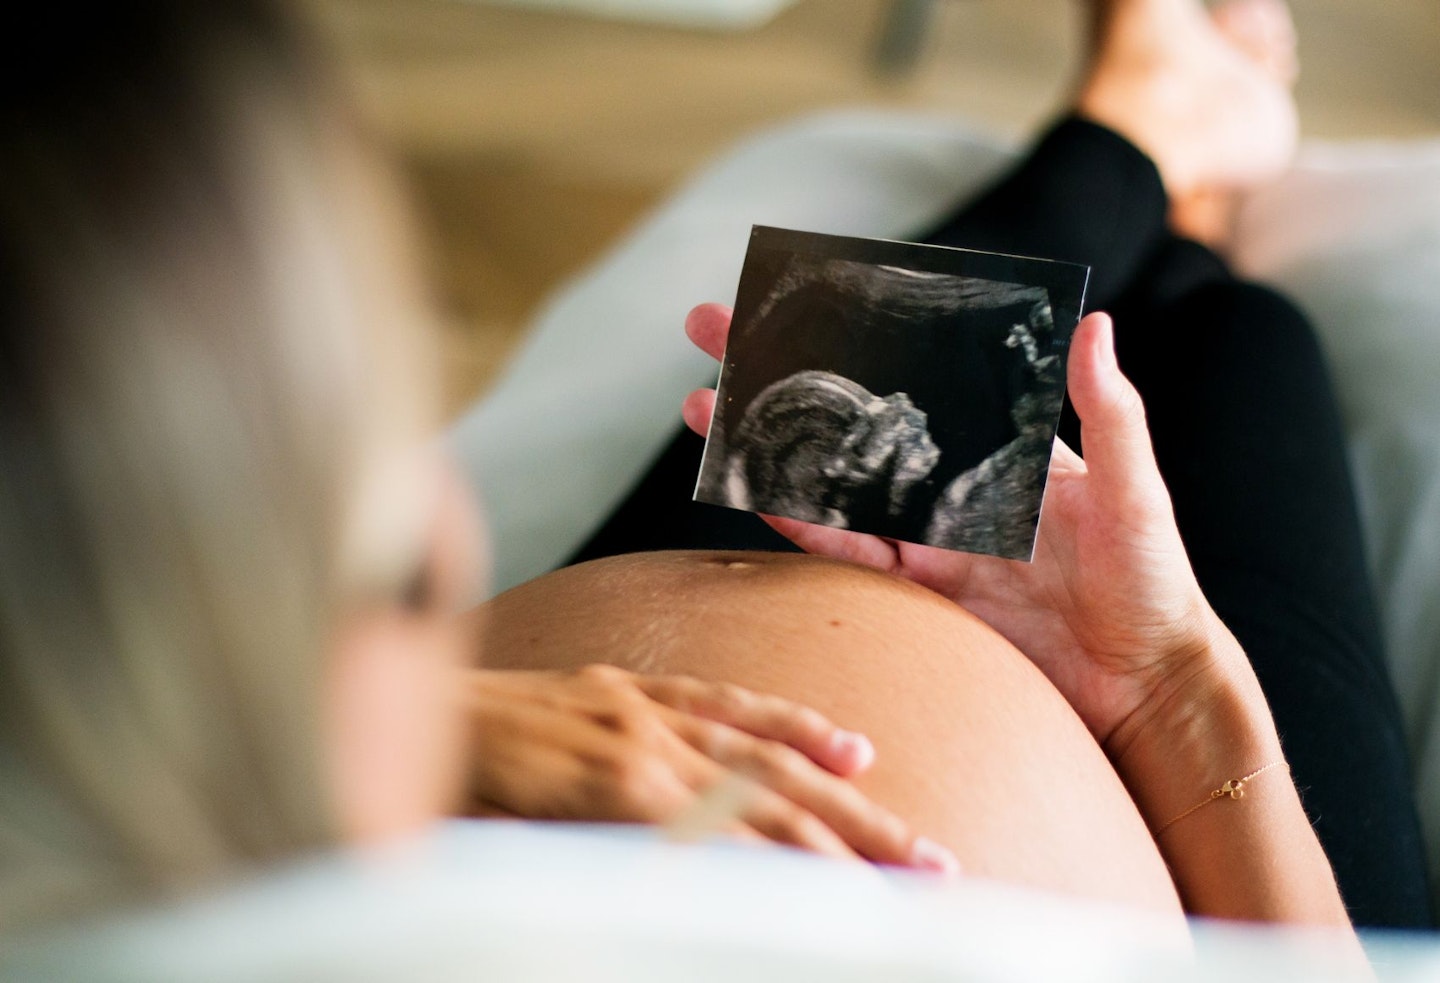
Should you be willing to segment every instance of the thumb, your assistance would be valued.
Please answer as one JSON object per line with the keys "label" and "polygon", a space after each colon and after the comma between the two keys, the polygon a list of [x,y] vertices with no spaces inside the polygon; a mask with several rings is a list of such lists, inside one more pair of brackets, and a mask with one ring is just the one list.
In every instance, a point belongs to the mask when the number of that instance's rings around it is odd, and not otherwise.
{"label": "thumb", "polygon": [[1081,424],[1083,457],[1091,479],[1109,496],[1133,491],[1160,481],[1141,396],[1119,369],[1115,356],[1112,318],[1106,313],[1092,313],[1081,321],[1072,340],[1068,364],[1068,390]]}

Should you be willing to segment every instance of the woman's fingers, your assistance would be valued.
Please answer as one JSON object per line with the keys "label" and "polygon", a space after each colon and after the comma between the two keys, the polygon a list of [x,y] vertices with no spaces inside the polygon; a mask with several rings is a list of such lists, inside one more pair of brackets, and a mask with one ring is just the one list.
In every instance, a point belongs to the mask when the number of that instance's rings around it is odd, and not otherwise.
{"label": "woman's fingers", "polygon": [[689,428],[701,436],[708,436],[709,429],[715,406],[716,392],[712,389],[702,389],[691,392],[682,403],[682,417]]}
{"label": "woman's fingers", "polygon": [[[727,341],[732,313],[729,308],[719,304],[710,303],[697,306],[690,311],[685,322],[686,334],[694,344],[707,354],[718,360],[722,359]],[[682,416],[687,426],[701,436],[707,436],[715,404],[715,390],[703,389],[688,394],[682,405]]]}
{"label": "woman's fingers", "polygon": [[804,849],[840,859],[856,860],[860,856],[832,830],[807,810],[735,772],[726,770],[707,758],[701,758],[703,766],[696,770],[705,777],[696,779],[693,798],[686,807],[663,823],[663,830],[667,838],[681,842],[698,842],[722,835],[771,841]]}
{"label": "woman's fingers", "polygon": [[819,818],[787,797],[758,786],[752,793],[744,811],[739,818],[749,827],[771,841],[796,847],[839,859],[859,859],[859,852],[851,848],[839,834]]}
{"label": "woman's fingers", "polygon": [[677,723],[677,732],[706,756],[760,786],[740,817],[748,824],[773,839],[805,845],[829,853],[819,828],[838,839],[847,850],[877,863],[918,867],[948,873],[958,872],[958,863],[950,852],[915,834],[909,825],[893,813],[870,800],[850,782],[817,769],[813,761],[787,744],[754,737],[724,725],[690,718]]}
{"label": "woman's fingers", "polygon": [[888,572],[899,572],[900,556],[894,544],[877,536],[829,527],[778,516],[762,515],[762,519],[774,529],[807,552],[857,564]]}
{"label": "woman's fingers", "polygon": [[1086,470],[1083,459],[1062,440],[1057,437],[1055,441],[1050,464],[1050,477],[1055,477],[1059,475],[1084,474]]}
{"label": "woman's fingers", "polygon": [[729,307],[714,303],[706,303],[693,308],[686,317],[685,326],[687,337],[704,352],[717,360],[722,360],[727,341],[733,312]]}
{"label": "woman's fingers", "polygon": [[[819,712],[780,697],[682,676],[635,677],[636,685],[652,699],[676,711],[669,723],[675,734],[705,758],[758,786],[742,807],[739,818],[765,837],[835,855],[857,854],[875,862],[951,872],[959,868],[951,853],[916,835],[906,822],[873,802],[840,775],[851,775],[869,766],[874,757],[873,745],[863,735],[843,730]],[[837,853],[832,838],[844,846],[844,854]]]}
{"label": "woman's fingers", "polygon": [[636,685],[651,698],[673,709],[730,727],[756,737],[779,742],[796,750],[817,764],[839,775],[853,775],[867,768],[874,759],[873,745],[863,735],[841,729],[819,712],[780,697],[756,693],[738,686],[709,682],[686,676],[636,677]]}
{"label": "woman's fingers", "polygon": [[873,750],[865,738],[838,728],[822,714],[781,698],[685,677],[639,676],[616,667],[600,665],[569,673],[475,671],[473,690],[479,753],[471,773],[470,815],[661,823],[682,839],[709,836],[738,828],[764,838],[838,857],[864,856],[879,862],[946,870],[947,855],[914,836],[904,822],[873,803],[839,775],[858,772],[873,759]]}

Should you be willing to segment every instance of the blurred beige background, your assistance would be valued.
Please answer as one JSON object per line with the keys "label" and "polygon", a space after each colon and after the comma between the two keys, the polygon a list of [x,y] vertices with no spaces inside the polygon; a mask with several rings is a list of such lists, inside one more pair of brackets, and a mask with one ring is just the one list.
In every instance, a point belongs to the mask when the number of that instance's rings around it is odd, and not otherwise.
{"label": "blurred beige background", "polygon": [[[892,0],[800,0],[765,26],[742,32],[700,32],[453,0],[314,0],[322,29],[333,37],[358,85],[364,109],[404,164],[431,240],[435,280],[446,315],[447,406],[457,412],[493,379],[539,302],[718,152],[758,128],[826,107],[890,106],[950,113],[1018,137],[1061,107],[1077,65],[1081,0],[941,0],[909,72],[887,77],[876,71],[875,57]],[[1303,71],[1298,95],[1306,134],[1331,139],[1440,137],[1440,0],[1291,0],[1300,32]]]}

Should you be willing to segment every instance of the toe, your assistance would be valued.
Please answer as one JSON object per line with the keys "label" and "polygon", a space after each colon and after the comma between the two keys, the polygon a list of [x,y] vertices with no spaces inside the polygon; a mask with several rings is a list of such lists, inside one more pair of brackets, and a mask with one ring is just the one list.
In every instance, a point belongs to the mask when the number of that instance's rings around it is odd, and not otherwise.
{"label": "toe", "polygon": [[1289,7],[1283,0],[1224,0],[1211,10],[1213,21],[1223,36],[1277,81],[1287,86],[1293,84],[1298,74],[1297,36]]}

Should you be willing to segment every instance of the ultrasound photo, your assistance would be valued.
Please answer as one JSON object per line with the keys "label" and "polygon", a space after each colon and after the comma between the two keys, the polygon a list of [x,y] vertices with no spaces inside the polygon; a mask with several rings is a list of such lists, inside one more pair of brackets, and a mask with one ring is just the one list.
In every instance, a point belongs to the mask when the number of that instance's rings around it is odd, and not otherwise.
{"label": "ultrasound photo", "polygon": [[747,252],[695,498],[699,501],[952,549],[1030,560],[1065,386],[1065,359],[1071,335],[1079,320],[1089,271],[1085,266],[967,250],[754,227]]}

